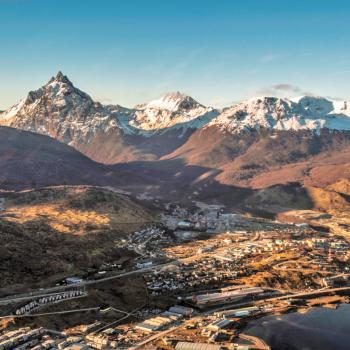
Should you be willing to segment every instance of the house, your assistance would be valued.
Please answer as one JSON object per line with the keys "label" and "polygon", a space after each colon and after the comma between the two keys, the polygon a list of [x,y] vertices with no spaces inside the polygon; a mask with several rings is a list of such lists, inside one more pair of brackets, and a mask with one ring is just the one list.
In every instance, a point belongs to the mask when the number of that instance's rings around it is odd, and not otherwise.
{"label": "house", "polygon": [[151,266],[153,265],[153,261],[147,260],[141,260],[137,262],[136,267],[140,269],[142,268],[146,268]]}

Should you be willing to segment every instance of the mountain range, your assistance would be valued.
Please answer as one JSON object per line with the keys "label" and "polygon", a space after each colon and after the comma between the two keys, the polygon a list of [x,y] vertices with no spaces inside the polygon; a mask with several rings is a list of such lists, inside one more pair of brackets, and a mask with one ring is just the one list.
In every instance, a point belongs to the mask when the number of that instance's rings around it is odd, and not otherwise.
{"label": "mountain range", "polygon": [[[35,138],[39,142],[39,134],[48,137],[40,139],[48,154],[53,140],[57,140],[62,153],[62,164],[73,167],[75,171],[67,176],[59,175],[60,178],[76,178],[77,182],[84,183],[89,169],[102,169],[94,182],[106,182],[105,172],[115,174],[106,181],[113,184],[123,182],[112,178],[119,174],[132,174],[127,183],[152,183],[170,193],[169,189],[177,190],[192,187],[195,193],[210,192],[208,188],[259,189],[277,185],[295,183],[302,185],[325,187],[342,178],[349,178],[350,150],[350,103],[321,97],[307,96],[292,99],[272,97],[256,97],[222,109],[204,106],[191,97],[179,92],[169,93],[155,100],[129,108],[118,105],[104,105],[93,100],[89,95],[75,87],[67,77],[60,72],[38,90],[29,92],[26,98],[0,114],[2,157],[6,152],[7,142],[4,135],[19,132],[13,129],[28,131],[32,133],[21,133],[18,139]],[[80,168],[69,159],[77,156],[63,157],[67,152],[79,154],[79,164],[91,164]],[[31,147],[37,149],[36,143],[31,141],[25,145],[26,153]],[[37,153],[38,159],[43,159],[43,154]]]}

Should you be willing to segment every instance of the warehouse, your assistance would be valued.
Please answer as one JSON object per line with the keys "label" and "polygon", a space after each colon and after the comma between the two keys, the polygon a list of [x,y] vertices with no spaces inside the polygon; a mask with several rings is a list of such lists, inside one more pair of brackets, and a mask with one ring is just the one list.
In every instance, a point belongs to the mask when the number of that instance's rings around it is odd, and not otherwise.
{"label": "warehouse", "polygon": [[210,344],[202,343],[198,343],[182,342],[178,342],[175,348],[177,350],[223,350],[223,347],[219,345]]}
{"label": "warehouse", "polygon": [[176,313],[185,316],[190,316],[192,315],[194,310],[192,308],[181,306],[174,306],[169,308],[169,312]]}
{"label": "warehouse", "polygon": [[254,306],[251,307],[236,309],[227,310],[219,312],[216,314],[225,317],[241,317],[257,314],[260,310],[258,307]]}
{"label": "warehouse", "polygon": [[216,332],[229,326],[230,324],[231,326],[232,321],[228,319],[222,318],[224,319],[220,319],[208,325],[207,328],[208,329]]}
{"label": "warehouse", "polygon": [[174,320],[168,317],[161,317],[157,316],[146,320],[136,325],[135,328],[144,331],[151,332],[159,330],[172,323]]}
{"label": "warehouse", "polygon": [[70,285],[73,284],[79,284],[83,282],[83,279],[79,277],[75,276],[71,276],[73,277],[67,277],[65,280],[66,284]]}
{"label": "warehouse", "polygon": [[193,224],[191,222],[185,221],[181,221],[177,223],[177,228],[180,229],[188,229],[193,228]]}
{"label": "warehouse", "polygon": [[141,260],[137,262],[136,266],[138,269],[150,267],[153,265],[153,261],[149,260]]}

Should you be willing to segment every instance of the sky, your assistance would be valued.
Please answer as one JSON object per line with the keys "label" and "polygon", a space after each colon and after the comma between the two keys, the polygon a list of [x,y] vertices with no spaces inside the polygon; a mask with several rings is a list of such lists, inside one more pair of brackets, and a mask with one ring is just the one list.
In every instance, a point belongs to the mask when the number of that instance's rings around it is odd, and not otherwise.
{"label": "sky", "polygon": [[190,95],[203,104],[222,107],[253,96],[270,95],[291,97],[306,94],[312,94],[335,98],[350,99],[350,0],[133,0],[0,0],[0,109],[6,109],[27,95],[28,91],[38,89],[60,70],[78,87],[102,103],[115,103],[129,107],[154,99],[167,92],[180,91]]}

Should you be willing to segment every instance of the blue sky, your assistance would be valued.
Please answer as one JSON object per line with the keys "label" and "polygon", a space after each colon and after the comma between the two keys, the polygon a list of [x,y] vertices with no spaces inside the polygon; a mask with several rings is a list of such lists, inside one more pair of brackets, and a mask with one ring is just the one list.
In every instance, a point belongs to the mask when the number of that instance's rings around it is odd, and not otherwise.
{"label": "blue sky", "polygon": [[212,0],[110,0],[0,0],[0,108],[5,109],[25,96],[29,90],[37,89],[59,70],[63,71],[77,86],[102,102],[131,106],[157,97],[166,92],[178,90],[189,94],[204,104],[218,106],[229,105],[236,101],[256,95],[271,95],[292,96],[308,93],[319,95],[350,99],[350,27],[349,23],[350,1],[330,0]]}

